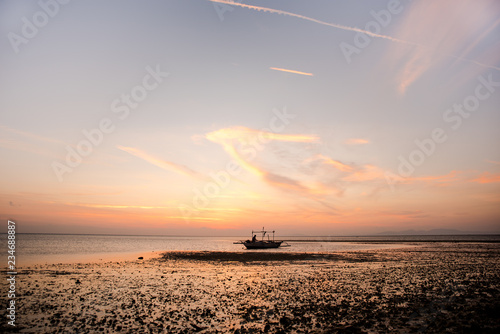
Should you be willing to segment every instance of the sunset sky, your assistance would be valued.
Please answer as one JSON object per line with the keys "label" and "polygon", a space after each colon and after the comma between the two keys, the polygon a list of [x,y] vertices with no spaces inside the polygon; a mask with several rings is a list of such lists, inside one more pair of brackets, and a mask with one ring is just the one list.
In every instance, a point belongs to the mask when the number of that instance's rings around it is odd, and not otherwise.
{"label": "sunset sky", "polygon": [[496,0],[462,1],[423,1],[239,0],[232,4],[203,0],[121,1],[24,1],[0,0],[0,220],[16,219],[19,232],[215,235],[245,235],[264,226],[285,235],[360,235],[390,231],[446,229],[500,234],[500,3]]}

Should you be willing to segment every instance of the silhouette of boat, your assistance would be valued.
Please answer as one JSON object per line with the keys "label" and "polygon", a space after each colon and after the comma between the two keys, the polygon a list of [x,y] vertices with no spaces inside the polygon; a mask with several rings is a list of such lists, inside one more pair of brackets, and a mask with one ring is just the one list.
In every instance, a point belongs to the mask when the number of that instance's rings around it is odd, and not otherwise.
{"label": "silhouette of boat", "polygon": [[[258,249],[277,248],[282,245],[283,241],[279,241],[275,240],[275,231],[266,231],[264,228],[260,231],[252,231],[252,239],[250,240],[234,242],[234,244],[242,244],[248,249]],[[282,247],[290,246],[287,244]],[[267,240],[265,237],[267,233]],[[271,232],[272,234],[272,240],[271,237]],[[260,235],[260,237],[257,236]]]}

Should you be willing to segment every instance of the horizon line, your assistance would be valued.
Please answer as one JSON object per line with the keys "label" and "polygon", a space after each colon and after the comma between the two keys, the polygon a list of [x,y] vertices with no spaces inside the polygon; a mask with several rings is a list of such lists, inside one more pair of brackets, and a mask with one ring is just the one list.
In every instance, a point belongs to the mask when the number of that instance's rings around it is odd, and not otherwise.
{"label": "horizon line", "polygon": [[[400,237],[433,236],[500,236],[500,232],[468,232],[458,233],[436,234],[397,234],[390,232],[380,232],[382,233],[372,234],[356,235],[352,234],[340,235],[285,235],[279,236],[280,238],[289,237],[305,237],[309,238],[330,237]],[[29,234],[52,235],[69,235],[92,236],[124,236],[147,237],[240,237],[243,235],[194,235],[172,234],[171,235],[165,234],[156,235],[150,234],[122,234],[90,233],[62,233],[40,232],[18,232],[15,234]],[[0,234],[8,234],[8,232],[0,232]]]}

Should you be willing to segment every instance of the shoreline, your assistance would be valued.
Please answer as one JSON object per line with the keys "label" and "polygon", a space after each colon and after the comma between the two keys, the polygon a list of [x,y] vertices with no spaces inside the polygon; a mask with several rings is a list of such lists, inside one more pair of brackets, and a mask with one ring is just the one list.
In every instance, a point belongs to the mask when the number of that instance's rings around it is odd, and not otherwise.
{"label": "shoreline", "polygon": [[79,254],[72,254],[68,255],[62,254],[39,256],[41,257],[33,256],[25,257],[19,256],[19,263],[16,267],[20,270],[39,265],[80,264],[88,264],[112,262],[124,262],[136,260],[141,256],[145,260],[154,259],[152,258],[161,257],[162,251],[149,251],[137,252],[117,252],[101,253]]}
{"label": "shoreline", "polygon": [[[30,255],[28,256],[18,255],[18,263],[17,267],[20,269],[36,265],[67,264],[92,263],[115,262],[134,260],[142,256],[145,260],[150,258],[161,257],[164,252],[212,252],[235,253],[235,252],[250,253],[256,252],[258,253],[267,252],[280,254],[293,253],[305,253],[299,250],[296,251],[291,248],[284,248],[256,250],[249,250],[242,248],[234,247],[234,250],[225,250],[221,251],[211,250],[169,250],[151,251],[147,250],[143,251],[121,252],[107,252],[79,254],[60,254]],[[355,247],[336,250],[322,250],[313,252],[307,251],[308,253],[323,252],[349,252],[370,250],[383,249],[392,249],[412,247],[417,246],[407,242],[385,243],[346,242],[342,241],[340,244],[356,246]],[[361,246],[366,245],[366,247]]]}

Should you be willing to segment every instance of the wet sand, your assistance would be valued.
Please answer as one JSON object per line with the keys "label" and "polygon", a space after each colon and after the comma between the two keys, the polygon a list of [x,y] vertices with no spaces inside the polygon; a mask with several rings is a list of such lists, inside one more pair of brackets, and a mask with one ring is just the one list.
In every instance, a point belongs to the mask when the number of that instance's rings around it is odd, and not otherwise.
{"label": "wet sand", "polygon": [[[76,264],[38,265],[20,270],[17,279],[17,311],[15,332],[26,333],[234,333],[413,333],[426,332],[497,333],[500,325],[500,243],[421,243],[414,247],[337,253],[273,253],[269,255],[264,252],[169,252],[158,258],[134,261]],[[9,330],[4,318],[0,331]],[[8,287],[2,282],[2,292]]]}

